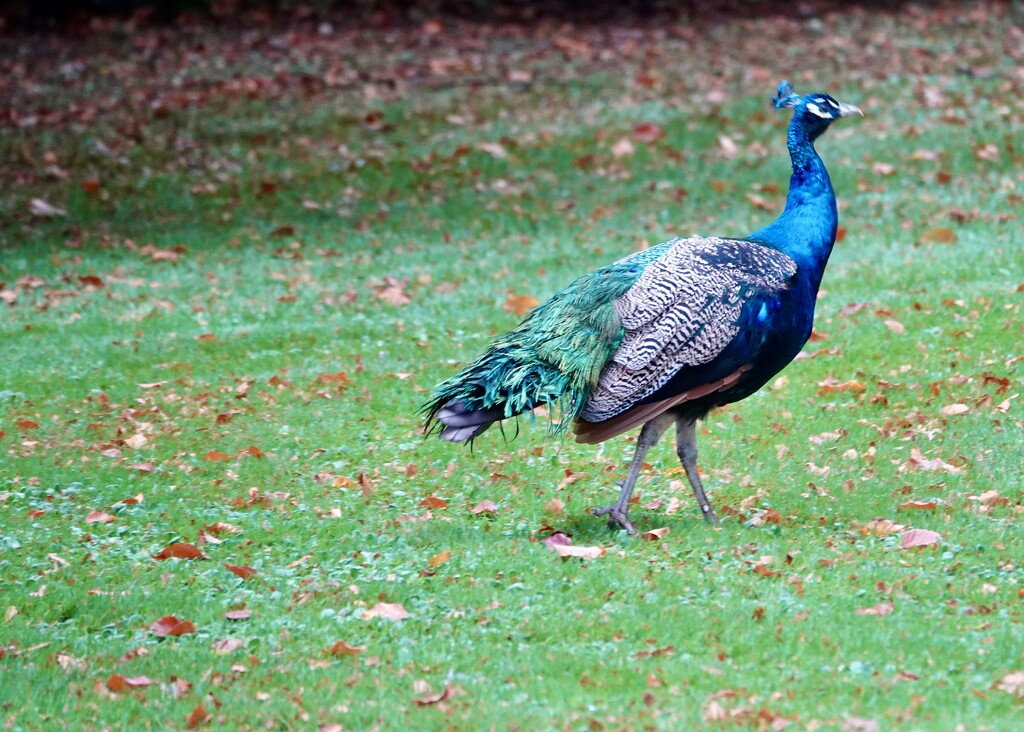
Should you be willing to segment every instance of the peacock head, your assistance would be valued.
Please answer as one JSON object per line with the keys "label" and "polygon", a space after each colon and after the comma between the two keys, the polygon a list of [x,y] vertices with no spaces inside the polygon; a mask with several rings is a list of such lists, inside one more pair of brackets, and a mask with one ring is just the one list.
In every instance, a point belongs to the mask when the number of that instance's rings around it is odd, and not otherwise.
{"label": "peacock head", "polygon": [[854,105],[839,102],[829,95],[822,93],[813,93],[802,97],[795,93],[788,81],[782,81],[779,86],[772,100],[773,105],[778,109],[790,108],[794,110],[793,124],[803,126],[811,140],[815,139],[827,129],[836,119],[854,115],[863,115],[862,111]]}

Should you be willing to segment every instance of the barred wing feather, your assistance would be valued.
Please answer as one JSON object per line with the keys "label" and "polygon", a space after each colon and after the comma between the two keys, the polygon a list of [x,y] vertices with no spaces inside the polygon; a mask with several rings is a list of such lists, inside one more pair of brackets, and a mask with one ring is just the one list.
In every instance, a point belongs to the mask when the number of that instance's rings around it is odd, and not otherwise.
{"label": "barred wing feather", "polygon": [[604,368],[582,411],[581,420],[592,423],[607,420],[626,411],[653,394],[683,368],[709,363],[724,350],[740,331],[739,318],[744,304],[755,295],[770,296],[784,289],[798,268],[794,260],[779,250],[747,240],[696,237],[674,242],[660,258],[648,265],[636,282],[615,302],[616,312],[625,331],[623,339],[610,361]]}

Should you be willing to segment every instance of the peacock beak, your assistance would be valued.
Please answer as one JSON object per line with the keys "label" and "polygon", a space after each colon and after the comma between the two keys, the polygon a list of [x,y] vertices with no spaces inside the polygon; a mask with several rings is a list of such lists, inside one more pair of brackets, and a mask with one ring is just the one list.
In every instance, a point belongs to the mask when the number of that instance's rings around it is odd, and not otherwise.
{"label": "peacock beak", "polygon": [[853,105],[840,102],[839,105],[839,117],[846,117],[856,115],[864,116],[863,111],[858,107]]}

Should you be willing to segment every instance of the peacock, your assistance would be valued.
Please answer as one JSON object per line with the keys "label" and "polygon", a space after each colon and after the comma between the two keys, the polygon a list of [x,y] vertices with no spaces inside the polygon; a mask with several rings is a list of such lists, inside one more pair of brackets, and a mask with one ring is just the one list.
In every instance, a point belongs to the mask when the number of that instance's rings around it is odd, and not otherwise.
{"label": "peacock", "polygon": [[794,111],[786,139],[793,169],[784,212],[772,223],[742,238],[680,237],[630,255],[581,277],[529,313],[517,328],[496,338],[481,357],[436,387],[419,412],[425,415],[425,432],[451,442],[470,442],[493,424],[544,405],[561,411],[551,430],[557,434],[571,426],[579,443],[599,443],[640,426],[635,452],[615,503],[590,512],[607,518],[610,527],[636,532],[627,511],[645,455],[671,425],[676,426],[676,451],[706,521],[718,523],[697,470],[696,424],[713,409],[745,398],[761,388],[799,353],[811,334],[817,292],[836,237],[838,218],[835,191],[813,143],[837,119],[863,112],[822,92],[801,96],[784,80],[771,100],[775,108]]}

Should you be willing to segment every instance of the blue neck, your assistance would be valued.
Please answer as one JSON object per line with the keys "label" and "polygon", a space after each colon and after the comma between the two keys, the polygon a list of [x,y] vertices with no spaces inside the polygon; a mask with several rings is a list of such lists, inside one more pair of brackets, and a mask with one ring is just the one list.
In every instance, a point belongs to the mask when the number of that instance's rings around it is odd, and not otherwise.
{"label": "blue neck", "polygon": [[813,139],[795,117],[790,126],[787,140],[792,164],[792,175],[785,209],[776,221],[753,234],[749,238],[762,241],[788,254],[811,279],[816,290],[833,246],[838,222],[835,195],[826,168],[814,148]]}

